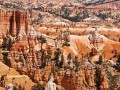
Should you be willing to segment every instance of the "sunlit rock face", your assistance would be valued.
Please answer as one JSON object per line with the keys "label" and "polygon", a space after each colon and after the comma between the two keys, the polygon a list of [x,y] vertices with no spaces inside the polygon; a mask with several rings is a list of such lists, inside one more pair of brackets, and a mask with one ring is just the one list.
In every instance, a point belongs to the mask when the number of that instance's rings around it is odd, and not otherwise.
{"label": "sunlit rock face", "polygon": [[18,34],[21,28],[27,33],[28,28],[28,24],[29,22],[27,12],[17,11],[13,10],[7,11],[0,9],[0,19],[1,17],[0,22],[0,30],[1,30],[0,34],[0,38],[1,38],[7,34],[5,33],[9,31],[12,37],[16,37]]}
{"label": "sunlit rock face", "polygon": [[54,82],[53,83],[54,79],[52,75],[49,81],[48,80],[47,87],[46,86],[45,90],[56,90],[56,88],[57,88],[55,83]]}
{"label": "sunlit rock face", "polygon": [[13,90],[13,85],[14,84],[10,83],[5,87],[6,89],[7,90]]}
{"label": "sunlit rock face", "polygon": [[[94,55],[95,55],[99,52],[101,52],[99,51],[103,49],[103,39],[100,34],[96,31],[94,31],[93,33],[92,31],[92,35],[91,33],[88,38],[90,42],[90,44],[92,44],[91,54]],[[102,45],[102,46],[101,47],[101,45]]]}

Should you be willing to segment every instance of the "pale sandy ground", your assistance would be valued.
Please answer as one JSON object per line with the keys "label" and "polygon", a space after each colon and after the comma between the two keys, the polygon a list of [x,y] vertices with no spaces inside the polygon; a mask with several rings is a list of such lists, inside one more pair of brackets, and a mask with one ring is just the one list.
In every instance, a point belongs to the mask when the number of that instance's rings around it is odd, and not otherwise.
{"label": "pale sandy ground", "polygon": [[[9,83],[12,82],[12,80],[13,78],[16,78],[13,80],[13,83],[18,83],[22,85],[25,85],[25,90],[31,90],[31,88],[35,84],[31,81],[31,79],[27,76],[26,75],[21,75],[15,69],[11,68],[10,71],[9,71],[9,67],[5,65],[2,62],[0,62],[0,67],[2,68],[0,69],[0,76],[5,75],[7,74],[8,75],[6,79],[6,84],[7,84]],[[0,90],[2,90],[2,88],[0,88]],[[28,82],[25,84],[25,82]],[[9,71],[9,72],[8,72]]]}

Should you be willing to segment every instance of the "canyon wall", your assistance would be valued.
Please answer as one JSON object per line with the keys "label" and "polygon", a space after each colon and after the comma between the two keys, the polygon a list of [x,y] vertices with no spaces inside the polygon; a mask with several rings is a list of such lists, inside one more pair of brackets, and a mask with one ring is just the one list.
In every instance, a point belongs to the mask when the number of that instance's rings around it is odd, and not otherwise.
{"label": "canyon wall", "polygon": [[21,29],[25,31],[27,34],[28,28],[28,22],[29,24],[28,13],[27,12],[17,11],[13,10],[7,11],[0,9],[0,38],[3,38],[6,34],[6,32],[10,32],[10,34],[12,37],[16,37]]}

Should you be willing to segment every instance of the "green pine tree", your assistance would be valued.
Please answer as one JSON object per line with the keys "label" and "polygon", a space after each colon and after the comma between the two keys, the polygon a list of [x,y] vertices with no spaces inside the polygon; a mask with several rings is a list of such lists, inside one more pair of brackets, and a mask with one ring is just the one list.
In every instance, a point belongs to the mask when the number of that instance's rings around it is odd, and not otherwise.
{"label": "green pine tree", "polygon": [[41,35],[41,36],[38,37],[39,42],[40,40],[41,45],[41,49],[42,51],[43,44],[46,43],[47,43],[47,41],[45,37]]}
{"label": "green pine tree", "polygon": [[42,86],[42,85],[38,83],[36,84],[32,87],[32,90],[45,90],[44,86]]}
{"label": "green pine tree", "polygon": [[99,59],[96,63],[98,64],[102,64],[103,60],[102,54],[101,56],[100,54]]}

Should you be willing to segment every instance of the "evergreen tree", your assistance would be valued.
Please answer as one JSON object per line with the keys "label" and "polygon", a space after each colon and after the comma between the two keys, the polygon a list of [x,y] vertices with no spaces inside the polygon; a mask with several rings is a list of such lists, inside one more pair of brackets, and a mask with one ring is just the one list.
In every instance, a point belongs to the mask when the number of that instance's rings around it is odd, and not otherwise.
{"label": "evergreen tree", "polygon": [[72,56],[70,52],[67,57],[68,61],[68,64],[70,64],[70,60],[72,59]]}
{"label": "evergreen tree", "polygon": [[101,56],[100,54],[99,59],[96,63],[98,64],[102,64],[103,60],[102,54]]}
{"label": "evergreen tree", "polygon": [[54,56],[54,60],[56,61],[57,64],[59,62],[59,58],[61,53],[61,50],[58,48],[57,48],[54,54],[55,58]]}
{"label": "evergreen tree", "polygon": [[17,90],[16,86],[13,86],[13,90]]}
{"label": "evergreen tree", "polygon": [[72,56],[70,52],[67,57],[68,60],[71,60],[72,58]]}
{"label": "evergreen tree", "polygon": [[9,33],[7,31],[6,36],[7,37],[4,37],[2,44],[1,48],[2,47],[4,49],[10,50],[10,49],[15,42],[14,40],[11,40],[10,36],[9,38]]}
{"label": "evergreen tree", "polygon": [[42,49],[40,52],[42,54],[41,59],[41,61],[42,65],[40,66],[44,67],[46,63],[46,57],[45,50]]}
{"label": "evergreen tree", "polygon": [[46,43],[47,43],[47,41],[45,37],[41,35],[42,36],[38,36],[38,40],[40,41],[41,45],[41,49],[42,51],[43,44]]}
{"label": "evergreen tree", "polygon": [[75,64],[76,70],[77,72],[79,67],[78,56],[75,56],[75,59],[73,63]]}
{"label": "evergreen tree", "polygon": [[38,83],[36,84],[32,87],[32,90],[45,90],[44,86],[42,86],[42,85]]}
{"label": "evergreen tree", "polygon": [[64,62],[64,56],[62,52],[60,63],[59,64],[61,68]]}
{"label": "evergreen tree", "polygon": [[120,53],[117,57],[117,62],[115,66],[114,66],[116,70],[120,72]]}
{"label": "evergreen tree", "polygon": [[7,63],[8,57],[8,53],[5,52],[1,54],[3,54],[3,59],[5,63]]}
{"label": "evergreen tree", "polygon": [[24,58],[21,54],[19,57],[19,61],[22,62],[23,62]]}
{"label": "evergreen tree", "polygon": [[8,49],[8,38],[6,36],[3,40],[2,45],[3,50],[4,49]]}

